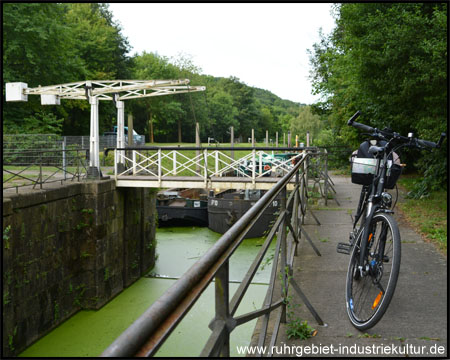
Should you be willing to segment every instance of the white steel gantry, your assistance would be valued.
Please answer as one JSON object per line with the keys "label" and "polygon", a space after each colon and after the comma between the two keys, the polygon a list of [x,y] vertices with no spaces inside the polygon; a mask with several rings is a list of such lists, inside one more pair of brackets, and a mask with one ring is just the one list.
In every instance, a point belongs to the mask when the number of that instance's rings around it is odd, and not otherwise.
{"label": "white steel gantry", "polygon": [[[91,106],[90,125],[90,157],[89,168],[91,176],[98,177],[100,173],[99,148],[99,125],[98,108],[100,100],[114,101],[117,109],[117,148],[125,148],[124,123],[124,100],[191,92],[203,91],[207,88],[203,86],[190,86],[188,78],[179,80],[89,80],[64,84],[45,86],[40,86],[33,88],[28,88],[27,84],[22,82],[6,83],[6,101],[28,101],[28,95],[41,95],[41,105],[59,105],[61,99],[88,100]],[[118,158],[123,159],[123,155]]]}

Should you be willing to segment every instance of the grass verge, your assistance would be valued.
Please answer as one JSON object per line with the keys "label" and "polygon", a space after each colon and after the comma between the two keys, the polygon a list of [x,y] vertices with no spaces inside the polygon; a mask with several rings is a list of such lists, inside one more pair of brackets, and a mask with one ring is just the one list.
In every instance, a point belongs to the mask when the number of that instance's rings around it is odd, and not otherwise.
{"label": "grass verge", "polygon": [[[441,252],[447,254],[447,192],[446,190],[432,192],[428,197],[416,200],[405,198],[403,201],[399,202],[397,206],[404,214],[408,223],[428,241],[434,243]],[[399,189],[405,193],[405,194],[413,188],[414,182],[417,178],[417,175],[404,175],[398,180]]]}

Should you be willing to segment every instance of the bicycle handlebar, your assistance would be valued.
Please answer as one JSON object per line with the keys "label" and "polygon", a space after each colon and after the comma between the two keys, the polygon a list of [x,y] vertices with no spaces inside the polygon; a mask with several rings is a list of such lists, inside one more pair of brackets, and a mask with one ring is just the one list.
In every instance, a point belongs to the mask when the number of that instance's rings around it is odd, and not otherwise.
{"label": "bicycle handlebar", "polygon": [[417,139],[417,143],[422,146],[424,147],[435,148],[437,147],[437,144],[433,142],[428,141],[420,139]]}
{"label": "bicycle handlebar", "polygon": [[347,125],[349,126],[353,126],[361,130],[372,133],[375,129],[371,127],[370,126],[355,122],[355,118],[356,119],[360,116],[361,112],[359,110],[348,120]]}
{"label": "bicycle handlebar", "polygon": [[382,138],[385,136],[392,138],[397,138],[395,139],[401,140],[406,143],[408,142],[412,145],[413,144],[417,146],[432,148],[439,148],[443,141],[446,136],[446,133],[442,133],[440,138],[437,144],[434,142],[429,141],[415,138],[411,138],[402,136],[394,132],[390,132],[383,130],[379,130],[370,126],[363,124],[355,122],[355,120],[362,114],[359,110],[348,120],[347,125],[352,126],[366,132],[371,133],[372,136]]}
{"label": "bicycle handlebar", "polygon": [[353,126],[356,128],[361,129],[359,130],[365,131],[371,133],[377,132],[376,129],[373,128],[367,125],[355,122],[353,122],[352,125]]}
{"label": "bicycle handlebar", "polygon": [[354,120],[359,117],[361,113],[360,112],[359,110],[348,120],[347,125],[351,126],[352,125],[353,125]]}
{"label": "bicycle handlebar", "polygon": [[441,145],[446,135],[446,133],[441,133],[440,139],[439,139],[438,143],[433,142],[425,140],[419,139],[417,139],[417,143],[422,146],[424,147],[435,148],[440,148]]}

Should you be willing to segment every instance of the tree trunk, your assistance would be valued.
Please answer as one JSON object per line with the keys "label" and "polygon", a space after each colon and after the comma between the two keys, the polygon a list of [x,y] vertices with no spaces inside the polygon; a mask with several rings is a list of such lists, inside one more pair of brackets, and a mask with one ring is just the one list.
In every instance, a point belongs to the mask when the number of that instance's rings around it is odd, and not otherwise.
{"label": "tree trunk", "polygon": [[181,143],[182,141],[181,126],[181,119],[178,119],[178,142]]}

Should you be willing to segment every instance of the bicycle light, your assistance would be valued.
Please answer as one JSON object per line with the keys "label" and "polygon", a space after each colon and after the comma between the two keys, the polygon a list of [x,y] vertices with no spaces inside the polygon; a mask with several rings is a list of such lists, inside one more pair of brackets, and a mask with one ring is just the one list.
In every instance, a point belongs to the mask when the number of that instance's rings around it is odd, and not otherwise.
{"label": "bicycle light", "polygon": [[392,195],[390,193],[384,192],[381,195],[381,199],[383,204],[387,207],[391,207],[392,203]]}
{"label": "bicycle light", "polygon": [[409,139],[413,138],[413,133],[411,132],[409,133],[408,134],[408,138],[411,138]]}

